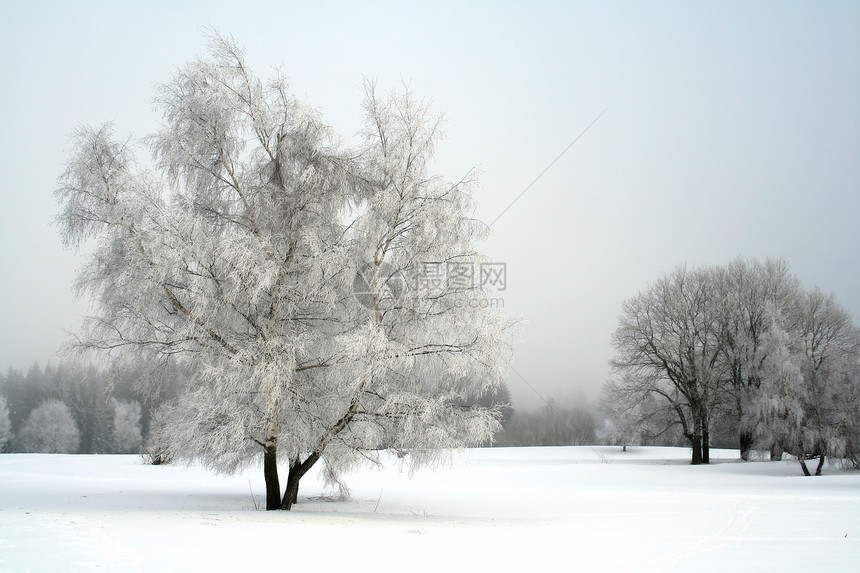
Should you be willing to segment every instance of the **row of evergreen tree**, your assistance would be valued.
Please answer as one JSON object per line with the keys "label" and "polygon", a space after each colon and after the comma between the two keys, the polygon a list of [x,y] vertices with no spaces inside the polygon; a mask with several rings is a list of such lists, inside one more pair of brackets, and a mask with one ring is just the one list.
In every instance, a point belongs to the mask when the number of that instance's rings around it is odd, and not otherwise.
{"label": "row of evergreen tree", "polygon": [[57,366],[49,365],[43,368],[36,363],[25,373],[13,368],[0,375],[0,451],[46,453],[140,453],[154,410],[175,391],[175,385],[158,396],[143,397],[135,389],[135,381],[141,376],[141,372],[118,373],[92,365],[62,363]]}
{"label": "row of evergreen tree", "polygon": [[[43,367],[35,363],[25,372],[12,368],[0,374],[0,451],[11,452],[72,453],[139,453],[143,449],[159,407],[179,392],[184,378],[177,372],[168,377],[164,391],[157,396],[142,395],[135,388],[135,382],[144,374],[141,368],[119,373],[89,364],[62,363]],[[503,384],[497,391],[476,399],[474,406],[500,406],[502,410],[502,430],[496,435],[492,446],[556,446],[594,444],[597,415],[583,395],[570,399],[549,398],[544,406],[534,411],[514,411],[508,387]]]}

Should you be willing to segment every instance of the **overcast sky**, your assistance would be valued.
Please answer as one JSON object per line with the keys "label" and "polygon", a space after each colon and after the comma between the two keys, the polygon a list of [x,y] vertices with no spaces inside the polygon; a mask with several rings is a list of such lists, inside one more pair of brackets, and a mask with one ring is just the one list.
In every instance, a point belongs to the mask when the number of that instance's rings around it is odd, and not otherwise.
{"label": "overcast sky", "polygon": [[[609,373],[610,339],[622,301],[677,265],[723,264],[736,257],[784,257],[805,284],[833,292],[858,320],[860,309],[860,5],[856,2],[517,2],[451,3],[325,2],[0,2],[0,369],[58,360],[54,354],[88,306],[74,300],[70,287],[79,258],[62,248],[52,221],[57,209],[52,194],[76,126],[114,121],[117,134],[145,135],[159,124],[151,104],[154,83],[167,81],[174,68],[205,51],[207,25],[234,36],[246,49],[247,60],[261,77],[280,64],[297,96],[322,109],[328,122],[348,138],[360,128],[362,80],[375,77],[383,88],[406,83],[446,114],[446,138],[440,145],[434,170],[452,180],[477,166],[482,184],[476,196],[480,219],[493,223],[494,233],[484,249],[495,261],[508,263],[504,307],[525,320],[510,385],[516,407],[538,404],[538,396],[573,394],[581,386],[592,398]],[[598,120],[506,211],[511,202],[599,116]]]}

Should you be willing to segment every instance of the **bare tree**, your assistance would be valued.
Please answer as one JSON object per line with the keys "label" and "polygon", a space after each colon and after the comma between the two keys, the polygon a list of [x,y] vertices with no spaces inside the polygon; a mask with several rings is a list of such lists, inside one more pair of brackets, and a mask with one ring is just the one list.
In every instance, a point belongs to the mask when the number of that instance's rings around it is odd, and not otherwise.
{"label": "bare tree", "polygon": [[616,385],[628,392],[631,406],[649,397],[656,397],[666,403],[692,448],[692,464],[709,463],[709,434],[712,415],[722,398],[723,364],[720,360],[723,349],[723,340],[719,331],[720,322],[716,313],[718,292],[712,279],[713,270],[705,268],[690,271],[684,266],[680,266],[634,297],[625,301],[612,341],[616,351],[612,364],[618,379]]}
{"label": "bare tree", "polygon": [[[366,95],[367,135],[361,148],[344,152],[316,111],[293,99],[280,75],[265,85],[250,72],[241,50],[230,40],[214,37],[209,58],[186,64],[158,92],[165,127],[145,140],[156,158],[155,174],[137,168],[132,141],[115,141],[109,127],[82,130],[59,186],[61,236],[72,246],[95,237],[95,251],[79,275],[78,288],[96,298],[99,314],[89,320],[77,346],[110,352],[117,360],[146,353],[157,363],[182,362],[193,374],[187,390],[159,416],[159,456],[202,460],[219,471],[231,471],[262,460],[269,509],[289,509],[297,498],[299,480],[322,458],[331,481],[383,443],[412,452],[415,463],[438,458],[440,448],[480,443],[497,430],[497,410],[459,407],[461,396],[496,387],[501,381],[510,321],[480,303],[487,295],[485,284],[447,284],[441,292],[404,294],[402,283],[425,263],[479,265],[483,260],[473,248],[484,228],[470,216],[470,178],[452,184],[426,172],[438,135],[438,123],[408,93],[381,99],[370,86]],[[286,490],[280,487],[278,461],[289,464]]]}

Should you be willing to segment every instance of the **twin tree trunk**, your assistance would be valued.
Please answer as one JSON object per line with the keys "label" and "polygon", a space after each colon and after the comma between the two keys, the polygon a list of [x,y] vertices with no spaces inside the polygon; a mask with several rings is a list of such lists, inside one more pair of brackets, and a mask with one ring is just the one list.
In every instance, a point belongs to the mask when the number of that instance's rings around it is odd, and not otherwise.
{"label": "twin tree trunk", "polygon": [[314,453],[303,462],[291,461],[288,475],[286,488],[282,498],[277,463],[277,446],[267,446],[264,451],[264,477],[266,488],[266,510],[290,510],[297,501],[300,480],[318,460],[321,455]]}
{"label": "twin tree trunk", "polygon": [[[825,454],[820,454],[816,470],[814,476],[820,476],[824,465],[826,457]],[[799,456],[799,461],[804,475],[808,477],[812,475],[809,470],[803,455]]]}
{"label": "twin tree trunk", "polygon": [[300,480],[313,466],[320,459],[320,453],[315,452],[306,458],[304,462],[299,463],[298,460],[291,461],[285,493],[279,507],[274,509],[290,510],[295,503],[297,503],[299,486]]}
{"label": "twin tree trunk", "polygon": [[709,464],[710,455],[709,434],[709,425],[705,420],[704,415],[699,411],[695,416],[693,435],[687,435],[691,442],[692,450],[691,465]]}
{"label": "twin tree trunk", "polygon": [[701,434],[695,434],[690,438],[692,449],[691,465],[708,464],[710,460],[709,449],[709,433],[706,431]]}
{"label": "twin tree trunk", "polygon": [[698,434],[694,434],[691,438],[692,452],[691,465],[697,465],[703,463],[702,454],[702,436]]}
{"label": "twin tree trunk", "polygon": [[748,462],[754,441],[753,434],[750,430],[741,430],[739,437],[739,446],[741,459]]}
{"label": "twin tree trunk", "polygon": [[366,387],[366,381],[360,387],[354,396],[346,413],[335,423],[326,430],[320,439],[312,453],[303,461],[297,459],[291,459],[286,488],[282,499],[279,499],[280,491],[277,469],[277,438],[270,438],[267,442],[264,455],[264,474],[266,479],[267,495],[267,510],[290,510],[297,501],[300,479],[316,464],[325,448],[335,436],[347,427],[359,409],[360,397]]}
{"label": "twin tree trunk", "polygon": [[278,430],[276,425],[270,425],[264,447],[264,476],[266,487],[266,510],[290,510],[297,501],[300,480],[315,464],[319,460],[324,449],[331,440],[350,423],[358,408],[359,393],[353,399],[346,414],[326,431],[320,439],[312,453],[302,462],[299,458],[291,459],[285,492],[281,498],[280,482],[278,474],[277,456]]}

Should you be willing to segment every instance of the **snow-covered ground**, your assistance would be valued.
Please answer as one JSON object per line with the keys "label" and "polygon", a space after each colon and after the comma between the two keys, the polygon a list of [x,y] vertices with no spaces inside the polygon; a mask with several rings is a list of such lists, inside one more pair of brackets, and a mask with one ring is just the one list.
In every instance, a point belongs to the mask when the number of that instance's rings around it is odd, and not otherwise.
{"label": "snow-covered ground", "polygon": [[715,451],[712,466],[688,466],[688,450],[668,448],[582,448],[523,448],[468,450],[454,455],[449,465],[410,476],[393,462],[384,471],[369,469],[350,475],[351,499],[335,499],[311,473],[304,481],[299,503],[291,513],[256,510],[264,496],[260,469],[230,477],[215,476],[197,467],[145,465],[135,456],[0,455],[0,571],[524,571],[856,571],[860,560],[860,473],[829,468],[821,478],[804,478],[795,462],[741,463],[734,451]]}

